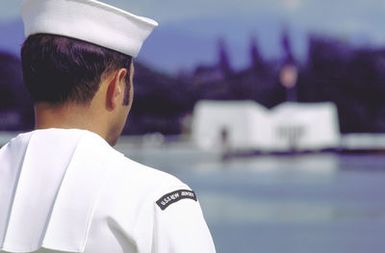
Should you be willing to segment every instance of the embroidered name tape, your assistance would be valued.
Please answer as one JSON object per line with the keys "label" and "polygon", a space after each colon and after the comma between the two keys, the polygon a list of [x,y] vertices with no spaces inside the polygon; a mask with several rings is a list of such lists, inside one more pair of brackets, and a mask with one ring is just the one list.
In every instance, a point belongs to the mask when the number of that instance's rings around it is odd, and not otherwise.
{"label": "embroidered name tape", "polygon": [[197,199],[196,195],[193,191],[187,190],[178,190],[167,194],[163,196],[157,201],[156,200],[157,205],[162,209],[160,210],[165,210],[166,208],[172,204],[177,202],[183,199],[191,199],[197,201]]}

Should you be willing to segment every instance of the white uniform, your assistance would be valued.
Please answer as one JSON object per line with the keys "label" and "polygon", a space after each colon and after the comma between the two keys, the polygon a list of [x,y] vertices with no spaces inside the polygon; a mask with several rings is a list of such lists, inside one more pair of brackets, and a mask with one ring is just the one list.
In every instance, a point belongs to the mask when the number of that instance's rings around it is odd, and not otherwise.
{"label": "white uniform", "polygon": [[134,162],[113,149],[99,136],[89,131],[79,130],[48,129],[22,134],[12,140],[0,150],[0,251],[13,252],[67,252],[118,253],[122,252],[155,253],[215,253],[214,244],[195,195],[184,183],[170,175]]}

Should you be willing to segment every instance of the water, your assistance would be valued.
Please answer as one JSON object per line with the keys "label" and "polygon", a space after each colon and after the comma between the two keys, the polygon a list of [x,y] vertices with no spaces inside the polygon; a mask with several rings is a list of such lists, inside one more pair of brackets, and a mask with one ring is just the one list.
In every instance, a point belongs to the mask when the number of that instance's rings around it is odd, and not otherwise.
{"label": "water", "polygon": [[363,252],[372,249],[377,252],[385,248],[383,237],[385,230],[385,206],[382,200],[385,175],[351,172],[346,171],[333,175],[310,175],[297,177],[277,175],[262,175],[248,174],[241,176],[235,175],[220,179],[214,183],[209,179],[205,179],[203,183],[197,183],[197,177],[190,181],[202,189],[202,203],[215,238],[219,252]]}
{"label": "water", "polygon": [[180,147],[175,148],[165,147],[163,149],[146,147],[141,149],[127,149],[123,151],[135,159],[169,172],[177,176],[190,185],[197,193],[216,245],[218,253],[249,253],[253,252],[274,253],[325,253],[381,252],[385,251],[385,203],[384,199],[385,189],[385,156],[377,155],[344,155],[326,154],[278,157],[271,156],[237,159],[223,162],[215,152],[203,153]]}

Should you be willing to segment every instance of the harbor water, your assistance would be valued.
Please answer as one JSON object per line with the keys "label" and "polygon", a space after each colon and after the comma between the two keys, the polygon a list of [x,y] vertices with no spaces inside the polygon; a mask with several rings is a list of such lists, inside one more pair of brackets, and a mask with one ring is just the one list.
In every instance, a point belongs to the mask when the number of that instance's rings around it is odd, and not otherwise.
{"label": "harbor water", "polygon": [[385,200],[385,155],[365,154],[345,155],[329,153],[277,156],[262,156],[222,160],[219,152],[211,151],[203,152],[184,145],[134,146],[120,144],[116,147],[133,159],[158,168],[177,176],[193,188],[197,193],[216,245],[217,251],[221,253],[252,253],[256,252],[271,253],[340,253],[383,252],[385,248]]}

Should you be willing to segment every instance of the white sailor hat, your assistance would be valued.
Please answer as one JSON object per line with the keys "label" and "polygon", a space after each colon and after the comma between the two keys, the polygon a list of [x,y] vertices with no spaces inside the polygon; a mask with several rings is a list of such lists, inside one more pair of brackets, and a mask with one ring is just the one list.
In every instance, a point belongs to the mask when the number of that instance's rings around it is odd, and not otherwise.
{"label": "white sailor hat", "polygon": [[144,41],[158,24],[156,21],[145,17],[138,16],[112,6],[93,0],[24,0],[22,7],[22,16],[24,24],[26,37],[35,34],[41,33],[59,35],[70,37],[85,41],[135,57],[138,55]]}

